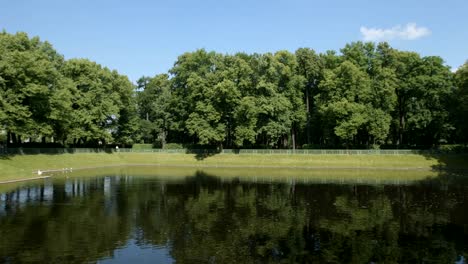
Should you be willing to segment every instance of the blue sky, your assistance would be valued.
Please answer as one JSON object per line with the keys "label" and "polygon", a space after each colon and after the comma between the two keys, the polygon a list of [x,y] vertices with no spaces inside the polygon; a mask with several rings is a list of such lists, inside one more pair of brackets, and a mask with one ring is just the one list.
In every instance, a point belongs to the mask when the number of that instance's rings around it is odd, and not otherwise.
{"label": "blue sky", "polygon": [[0,0],[0,28],[12,33],[22,31],[52,43],[57,50],[67,58],[87,58],[127,75],[133,81],[144,75],[150,76],[170,70],[178,55],[184,52],[203,48],[223,53],[248,52],[274,52],[280,50],[294,51],[300,47],[309,47],[319,52],[338,50],[350,41],[387,39],[394,48],[419,52],[422,56],[433,55],[441,56],[450,67],[456,68],[468,60],[468,0],[425,1],[403,0],[381,1],[356,0],[352,1],[338,0],[321,1],[289,0],[250,1],[242,0],[219,1],[187,0],[160,1],[140,0],[127,1],[107,0]]}

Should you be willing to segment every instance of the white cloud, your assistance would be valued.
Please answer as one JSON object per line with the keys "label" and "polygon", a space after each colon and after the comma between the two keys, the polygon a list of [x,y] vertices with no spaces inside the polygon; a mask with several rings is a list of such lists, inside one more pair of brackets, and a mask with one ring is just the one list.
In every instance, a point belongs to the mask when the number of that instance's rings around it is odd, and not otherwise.
{"label": "white cloud", "polygon": [[428,28],[424,27],[419,27],[414,23],[408,23],[403,27],[400,25],[390,28],[385,29],[379,28],[369,28],[362,26],[360,29],[360,31],[363,36],[364,41],[382,41],[396,39],[413,40],[427,36],[431,34],[431,32]]}

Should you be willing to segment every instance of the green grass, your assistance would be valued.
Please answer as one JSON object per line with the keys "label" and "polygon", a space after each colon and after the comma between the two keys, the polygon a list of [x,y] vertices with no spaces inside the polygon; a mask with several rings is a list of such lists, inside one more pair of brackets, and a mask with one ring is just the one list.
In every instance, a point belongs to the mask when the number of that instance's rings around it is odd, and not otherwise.
{"label": "green grass", "polygon": [[82,168],[123,165],[150,165],[184,167],[202,167],[206,168],[227,167],[240,167],[281,168],[285,170],[293,168],[338,169],[370,168],[383,169],[412,169],[429,170],[437,166],[452,168],[457,168],[467,169],[466,161],[468,160],[468,155],[445,155],[437,157],[429,157],[421,155],[288,155],[266,154],[220,154],[199,159],[193,154],[144,153],[117,153],[111,154],[82,153],[78,154],[70,154],[48,155],[44,154],[34,155],[20,155],[5,157],[0,157],[0,181],[29,178],[37,176],[34,172],[38,170],[50,170],[66,168],[72,168],[77,169]]}
{"label": "green grass", "polygon": [[137,177],[152,177],[156,176],[160,179],[168,181],[182,181],[189,177],[193,177],[196,175],[215,176],[224,181],[241,180],[263,182],[275,182],[292,183],[290,182],[307,183],[317,182],[324,183],[346,183],[381,184],[379,183],[399,184],[410,183],[417,180],[432,178],[438,175],[436,171],[418,170],[367,170],[345,169],[336,170],[332,169],[296,169],[274,168],[238,168],[232,169],[209,167],[198,168],[196,167],[174,167],[152,166],[130,166],[128,167],[111,167],[88,170],[80,170],[64,173],[61,172],[53,174],[54,179],[63,179],[73,177],[94,177],[114,175],[131,175]]}

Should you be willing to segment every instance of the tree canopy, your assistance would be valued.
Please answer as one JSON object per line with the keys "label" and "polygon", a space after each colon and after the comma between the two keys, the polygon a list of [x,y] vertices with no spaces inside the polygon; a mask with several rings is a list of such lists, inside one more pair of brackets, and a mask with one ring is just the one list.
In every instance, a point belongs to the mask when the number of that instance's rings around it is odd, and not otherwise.
{"label": "tree canopy", "polygon": [[178,143],[190,146],[241,148],[332,148],[426,147],[448,143],[467,143],[466,103],[468,87],[468,67],[466,63],[453,74],[440,56],[422,56],[416,53],[394,49],[387,43],[354,42],[346,45],[338,52],[316,53],[312,48],[299,48],[293,53],[286,50],[261,54],[222,54],[202,49],[182,54],[167,73],[160,73],[152,77],[142,77],[133,85],[127,77],[87,59],[65,59],[49,43],[23,33],[10,34],[4,31],[0,35],[0,128],[7,136],[6,142],[13,145],[35,142],[54,142],[62,145],[87,146],[91,145],[149,143],[163,147],[168,143]]}
{"label": "tree canopy", "polygon": [[[117,139],[123,143],[130,143],[134,140],[123,137],[127,130],[134,131],[137,129],[128,127],[132,119],[124,120],[129,115],[128,111],[135,113],[134,103],[135,99],[133,86],[126,76],[121,75],[87,59],[78,59],[64,60],[62,55],[58,54],[49,43],[40,41],[38,37],[30,38],[24,33],[18,33],[14,35],[3,32],[0,36],[0,127],[8,132],[8,140],[14,144],[19,144],[26,139],[30,142],[47,139],[63,143],[70,141],[76,144],[103,144]],[[125,120],[127,124],[121,124]]]}

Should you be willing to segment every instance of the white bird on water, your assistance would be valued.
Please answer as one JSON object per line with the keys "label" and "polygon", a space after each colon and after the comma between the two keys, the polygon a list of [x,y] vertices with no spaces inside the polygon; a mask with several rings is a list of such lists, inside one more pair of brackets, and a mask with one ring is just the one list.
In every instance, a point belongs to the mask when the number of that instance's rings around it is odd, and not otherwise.
{"label": "white bird on water", "polygon": [[40,170],[38,170],[37,173],[38,175],[42,175],[42,171]]}

